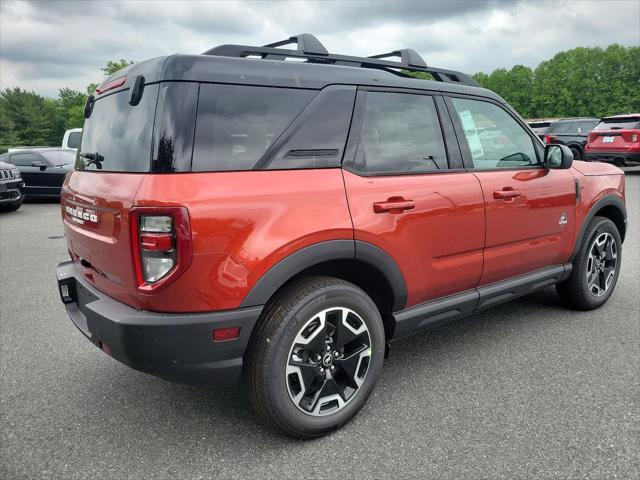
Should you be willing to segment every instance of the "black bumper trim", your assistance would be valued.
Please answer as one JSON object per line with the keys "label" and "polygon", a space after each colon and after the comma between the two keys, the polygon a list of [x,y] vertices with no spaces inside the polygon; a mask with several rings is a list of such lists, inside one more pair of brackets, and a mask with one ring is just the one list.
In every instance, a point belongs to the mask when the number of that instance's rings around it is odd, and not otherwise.
{"label": "black bumper trim", "polygon": [[618,152],[585,152],[584,156],[584,160],[589,161],[597,161],[614,164],[614,165],[631,167],[636,166],[640,166],[640,153]]}
{"label": "black bumper trim", "polygon": [[[56,271],[58,283],[74,282],[75,302],[65,304],[69,317],[78,329],[93,343],[116,359],[133,368],[168,380],[195,385],[230,383],[236,381],[241,373],[243,356],[254,326],[262,311],[262,306],[225,311],[205,313],[168,314],[137,310],[110,297],[91,286],[77,271],[73,262],[69,261],[59,264]],[[212,333],[213,329],[236,326],[241,328],[239,338],[222,342],[213,342]]]}

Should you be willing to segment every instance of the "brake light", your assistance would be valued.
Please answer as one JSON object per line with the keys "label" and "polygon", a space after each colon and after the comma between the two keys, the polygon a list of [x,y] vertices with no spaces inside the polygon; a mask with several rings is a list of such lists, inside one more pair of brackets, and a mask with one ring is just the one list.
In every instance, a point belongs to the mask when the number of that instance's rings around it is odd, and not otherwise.
{"label": "brake light", "polygon": [[169,283],[176,278],[189,267],[192,257],[192,244],[189,217],[187,209],[183,207],[136,207],[131,210],[131,225],[132,245],[138,290],[145,292],[156,291]]}
{"label": "brake light", "polygon": [[125,84],[127,79],[127,76],[123,76],[116,79],[105,84],[101,85],[97,88],[96,87],[96,92],[97,94],[101,94],[105,92],[119,87]]}
{"label": "brake light", "polygon": [[551,144],[555,142],[557,138],[551,135],[545,135],[544,140],[545,144]]}

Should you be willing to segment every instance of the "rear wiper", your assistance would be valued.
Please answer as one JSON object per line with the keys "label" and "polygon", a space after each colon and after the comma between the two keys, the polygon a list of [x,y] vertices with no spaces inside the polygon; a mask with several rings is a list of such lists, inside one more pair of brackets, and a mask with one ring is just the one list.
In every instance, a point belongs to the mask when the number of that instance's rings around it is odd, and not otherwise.
{"label": "rear wiper", "polygon": [[88,166],[94,164],[96,165],[97,169],[102,169],[102,162],[104,161],[104,157],[98,153],[92,153],[80,152],[80,157],[85,158],[89,161],[85,163]]}

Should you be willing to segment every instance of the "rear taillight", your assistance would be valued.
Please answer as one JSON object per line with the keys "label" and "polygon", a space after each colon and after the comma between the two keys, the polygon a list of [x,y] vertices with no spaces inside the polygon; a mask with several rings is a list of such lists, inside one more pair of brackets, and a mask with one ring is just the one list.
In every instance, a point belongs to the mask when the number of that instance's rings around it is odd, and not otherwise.
{"label": "rear taillight", "polygon": [[632,142],[637,142],[638,140],[638,134],[634,133],[633,132],[631,139]]}
{"label": "rear taillight", "polygon": [[165,286],[187,269],[191,262],[192,254],[192,245],[189,218],[187,209],[183,207],[135,207],[131,212],[132,247],[134,254],[134,259],[138,289],[145,292],[155,291]]}
{"label": "rear taillight", "polygon": [[551,135],[545,135],[544,139],[544,143],[547,144],[551,144],[555,142],[557,138]]}

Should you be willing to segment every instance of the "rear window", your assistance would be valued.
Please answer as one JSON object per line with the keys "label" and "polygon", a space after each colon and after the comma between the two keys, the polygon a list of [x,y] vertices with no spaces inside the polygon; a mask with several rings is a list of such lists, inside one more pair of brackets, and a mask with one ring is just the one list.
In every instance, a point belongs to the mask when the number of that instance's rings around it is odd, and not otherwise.
{"label": "rear window", "polygon": [[249,170],[254,167],[271,144],[279,137],[318,92],[312,90],[213,84],[200,85],[192,163],[192,171],[218,171]]}
{"label": "rear window", "polygon": [[[145,86],[142,97],[138,105],[132,107],[129,103],[129,89],[96,99],[90,117],[85,121],[80,149],[76,165],[77,170],[98,170],[98,164],[102,167],[99,171],[122,172],[146,172],[150,171],[152,135],[156,102],[158,94],[158,84]],[[97,155],[100,161],[92,162],[82,156],[84,154]]]}
{"label": "rear window", "polygon": [[568,121],[570,122],[556,122],[550,125],[546,133],[578,133],[579,129],[578,126],[578,122]]}
{"label": "rear window", "polygon": [[627,129],[640,129],[640,117],[623,117],[619,118],[606,118],[602,119],[600,123],[595,127],[595,130],[604,130]]}

